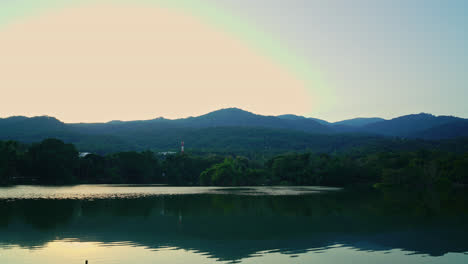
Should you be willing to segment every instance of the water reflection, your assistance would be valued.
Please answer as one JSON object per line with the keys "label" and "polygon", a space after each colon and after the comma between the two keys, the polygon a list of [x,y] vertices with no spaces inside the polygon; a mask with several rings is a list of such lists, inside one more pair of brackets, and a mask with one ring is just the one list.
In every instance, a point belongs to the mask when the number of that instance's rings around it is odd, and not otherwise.
{"label": "water reflection", "polygon": [[122,198],[138,198],[150,196],[165,195],[208,194],[206,193],[219,194],[256,195],[295,195],[308,194],[341,190],[339,188],[307,186],[287,187],[274,187],[266,186],[238,188],[234,187],[175,187],[160,185],[114,185],[111,184],[107,185],[87,185],[65,186],[58,187],[56,186],[33,186],[21,185],[13,187],[0,187],[0,199],[89,199]]}
{"label": "water reflection", "polygon": [[467,199],[463,193],[453,193],[449,195],[366,192],[348,192],[344,191],[283,196],[251,195],[237,195],[225,190],[220,193],[212,193],[211,189],[205,193],[174,195],[164,195],[111,199],[0,199],[0,249],[4,251],[13,248],[38,250],[63,244],[90,245],[101,248],[118,248],[139,247],[166,252],[170,249],[182,249],[222,261],[236,261],[260,255],[279,254],[295,258],[309,252],[317,253],[335,251],[339,248],[370,253],[384,254],[396,249],[429,256],[440,256],[450,253],[468,252],[468,244],[465,239],[468,234]]}

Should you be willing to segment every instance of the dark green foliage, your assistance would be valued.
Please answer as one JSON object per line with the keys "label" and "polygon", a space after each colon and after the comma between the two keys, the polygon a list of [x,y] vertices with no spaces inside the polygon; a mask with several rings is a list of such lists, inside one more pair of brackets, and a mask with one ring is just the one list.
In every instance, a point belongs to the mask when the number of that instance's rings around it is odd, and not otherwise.
{"label": "dark green foliage", "polygon": [[468,120],[465,119],[461,120],[457,120],[452,122],[439,125],[414,134],[413,137],[415,137],[432,140],[443,139],[466,137],[468,130]]}
{"label": "dark green foliage", "polygon": [[160,155],[151,151],[137,152],[121,152],[104,156],[90,154],[80,158],[74,146],[55,139],[47,139],[39,143],[33,144],[27,147],[14,141],[0,142],[0,185],[25,183],[50,184],[98,183],[162,184],[181,185],[249,186],[258,185],[322,185],[329,186],[374,185],[380,188],[396,187],[412,190],[446,190],[452,187],[465,187],[468,183],[468,153],[448,152],[441,148],[437,150],[422,149],[417,151],[405,150],[407,149],[379,151],[372,149],[360,149],[346,153],[291,153],[278,155],[268,158],[261,153],[254,153],[249,157],[230,155],[196,155],[192,153]]}
{"label": "dark green foliage", "polygon": [[93,154],[90,154],[80,159],[79,180],[84,183],[103,183],[107,181],[112,182],[110,181],[117,182],[119,180],[110,178],[112,174],[108,167],[108,163],[107,159],[101,156]]}
{"label": "dark green foliage", "polygon": [[465,185],[468,185],[468,153],[464,155],[453,161],[453,165],[450,167],[449,165],[450,174],[453,181],[458,182]]}
{"label": "dark green foliage", "polygon": [[195,156],[187,154],[179,154],[175,155],[171,155],[167,156],[163,162],[164,170],[164,176],[166,179],[166,183],[174,185],[199,185],[199,178],[201,173],[208,168],[222,160],[222,158],[218,156],[211,156],[205,157]]}
{"label": "dark green foliage", "polygon": [[322,154],[314,155],[307,153],[305,154],[291,154],[278,156],[272,159],[267,162],[267,167],[271,172],[271,184],[288,185],[318,185],[341,186],[363,182],[367,182],[366,175],[366,168],[360,165],[358,160],[354,160],[347,156],[331,156],[327,154]]}
{"label": "dark green foliage", "polygon": [[68,184],[76,182],[75,173],[78,167],[78,153],[74,145],[65,143],[56,139],[47,139],[38,144],[33,144],[28,150],[26,154],[26,159],[29,164],[29,176],[38,177],[41,183],[52,184]]}
{"label": "dark green foliage", "polygon": [[19,175],[18,169],[19,165],[19,154],[18,152],[19,146],[17,142],[9,141],[7,142],[0,142],[0,185],[5,185],[11,182],[13,178]]}
{"label": "dark green foliage", "polygon": [[306,183],[310,180],[307,178],[312,178],[313,176],[311,172],[308,168],[308,164],[310,156],[310,154],[292,154],[288,155],[284,155],[276,157],[271,160],[267,162],[267,167],[271,172],[271,184],[287,184],[298,185],[302,183]]}
{"label": "dark green foliage", "polygon": [[257,185],[261,182],[262,176],[260,171],[250,168],[249,160],[243,157],[235,157],[237,158],[228,157],[221,163],[216,164],[208,169],[201,173],[200,178],[200,183],[203,185],[228,186],[236,186]]}
{"label": "dark green foliage", "polygon": [[[119,183],[150,183],[154,181],[161,170],[160,165],[158,161],[154,156],[152,152],[147,151],[147,152],[138,153],[136,152],[123,152],[115,154],[109,157],[108,158],[112,167],[116,169],[115,173],[117,173]],[[115,181],[114,175],[112,175],[111,180]]]}

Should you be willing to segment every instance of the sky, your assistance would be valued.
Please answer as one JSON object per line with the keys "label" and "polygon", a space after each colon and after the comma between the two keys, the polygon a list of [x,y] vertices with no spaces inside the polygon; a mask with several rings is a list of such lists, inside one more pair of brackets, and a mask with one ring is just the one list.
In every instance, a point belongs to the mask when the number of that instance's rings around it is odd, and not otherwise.
{"label": "sky", "polygon": [[66,122],[103,122],[113,120],[139,120],[159,117],[176,118],[199,115],[222,108],[236,107],[263,115],[295,114],[335,121],[356,117],[377,117],[389,118],[419,112],[468,117],[468,70],[468,15],[468,1],[454,0],[400,0],[386,1],[364,0],[129,0],[18,0],[0,2],[0,117],[49,115]]}

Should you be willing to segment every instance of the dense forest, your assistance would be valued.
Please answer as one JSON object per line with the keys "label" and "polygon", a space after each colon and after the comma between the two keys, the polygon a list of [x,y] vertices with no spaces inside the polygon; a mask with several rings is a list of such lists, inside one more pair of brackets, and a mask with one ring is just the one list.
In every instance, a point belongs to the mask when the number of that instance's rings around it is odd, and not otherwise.
{"label": "dense forest", "polygon": [[258,155],[250,158],[232,154],[227,155],[213,154],[198,155],[191,153],[160,154],[150,151],[137,152],[133,151],[115,153],[102,156],[94,154],[80,155],[73,144],[67,144],[57,139],[46,139],[39,143],[25,144],[13,141],[0,142],[0,185],[23,184],[43,184],[54,185],[88,183],[98,184],[111,183],[140,184],[162,184],[192,186],[198,185],[231,186],[278,185],[374,186],[378,187],[393,186],[415,189],[423,189],[462,187],[468,185],[468,152],[449,152],[438,149],[427,149],[388,151],[377,152],[373,149],[333,154],[304,152],[298,153],[286,153],[269,157]]}
{"label": "dense forest", "polygon": [[18,117],[0,118],[0,140],[13,140],[32,144],[48,138],[56,138],[68,143],[73,143],[79,151],[105,155],[118,152],[150,150],[154,152],[173,151],[179,149],[179,142],[184,141],[198,155],[217,153],[223,155],[229,153],[253,158],[260,153],[267,156],[278,155],[289,151],[319,153],[345,153],[358,148],[372,148],[382,151],[407,151],[419,148],[434,148],[452,151],[468,151],[468,144],[451,144],[461,138],[468,138],[468,119],[449,116],[435,116],[428,114],[409,115],[387,120],[376,118],[359,118],[332,123],[322,120],[292,115],[270,116],[259,115],[234,108],[217,110],[202,116],[173,120],[161,118],[138,121],[113,121],[105,123],[79,123],[75,124],[65,123],[52,117]]}

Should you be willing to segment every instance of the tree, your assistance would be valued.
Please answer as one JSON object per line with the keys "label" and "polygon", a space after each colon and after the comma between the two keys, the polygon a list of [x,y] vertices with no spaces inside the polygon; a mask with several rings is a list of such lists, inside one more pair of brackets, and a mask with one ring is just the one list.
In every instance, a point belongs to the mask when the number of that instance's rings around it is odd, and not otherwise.
{"label": "tree", "polygon": [[19,174],[18,169],[19,162],[18,143],[14,141],[9,141],[5,142],[0,142],[0,185],[10,184],[13,178]]}
{"label": "tree", "polygon": [[203,171],[215,164],[221,161],[220,157],[215,155],[206,157],[195,156],[188,154],[178,154],[176,155],[171,155],[167,156],[163,163],[163,170],[167,178],[169,184],[178,185],[196,185],[200,184],[200,176]]}
{"label": "tree", "polygon": [[89,154],[79,159],[79,181],[82,183],[101,183],[112,182],[108,178],[109,174],[107,168],[107,162],[106,158],[98,155],[93,154]]}
{"label": "tree", "polygon": [[253,181],[249,181],[249,176],[253,176],[258,177],[254,171],[249,171],[249,162],[246,158],[242,157],[235,157],[237,158],[228,157],[221,163],[216,164],[202,172],[200,176],[200,183],[203,185],[230,186],[240,186],[247,185]]}
{"label": "tree", "polygon": [[66,144],[62,141],[57,139],[47,139],[38,144],[33,144],[29,149],[26,155],[29,166],[29,172],[30,176],[38,178],[40,183],[49,184],[68,184],[76,182],[75,171],[79,165],[78,160],[78,153],[74,145],[70,144]]}
{"label": "tree", "polygon": [[112,178],[119,178],[125,183],[151,183],[155,177],[156,171],[159,171],[159,165],[158,160],[154,157],[153,153],[148,151],[148,152],[139,153],[137,152],[122,152],[111,156],[110,158],[112,166],[116,168],[115,173],[116,171],[117,175],[112,175],[111,179]]}

